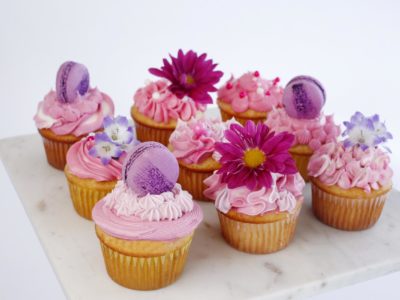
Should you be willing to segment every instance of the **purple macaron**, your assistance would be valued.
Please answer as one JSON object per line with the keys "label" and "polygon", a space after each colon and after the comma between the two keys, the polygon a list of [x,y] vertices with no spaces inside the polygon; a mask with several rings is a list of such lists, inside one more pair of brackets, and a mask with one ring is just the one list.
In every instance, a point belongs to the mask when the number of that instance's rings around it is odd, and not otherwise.
{"label": "purple macaron", "polygon": [[72,61],[67,61],[61,65],[57,73],[56,84],[56,91],[58,100],[63,103],[70,103],[74,102],[78,95],[78,94],[83,95],[88,91],[89,87],[89,73],[86,67],[82,64],[77,63]]}
{"label": "purple macaron", "polygon": [[126,184],[130,188],[140,197],[150,194],[157,195],[172,190],[177,181],[179,173],[179,166],[177,161],[173,154],[162,144],[155,142],[144,142],[134,147],[128,154],[123,165],[122,177]]}
{"label": "purple macaron", "polygon": [[312,77],[303,75],[294,77],[285,87],[282,100],[285,110],[290,117],[300,119],[313,119],[318,117],[326,100],[325,90],[319,81]]}

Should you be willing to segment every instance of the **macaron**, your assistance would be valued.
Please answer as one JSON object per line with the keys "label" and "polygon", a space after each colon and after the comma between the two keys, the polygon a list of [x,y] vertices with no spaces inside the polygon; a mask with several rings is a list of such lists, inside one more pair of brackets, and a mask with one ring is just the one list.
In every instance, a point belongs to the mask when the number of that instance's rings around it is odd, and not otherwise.
{"label": "macaron", "polygon": [[318,117],[326,100],[325,90],[320,82],[311,76],[300,75],[293,78],[285,87],[283,95],[282,102],[287,113],[290,117],[300,119],[313,119]]}
{"label": "macaron", "polygon": [[67,61],[62,64],[59,69],[57,73],[56,82],[56,91],[58,100],[63,103],[71,103],[75,101],[78,95],[78,94],[83,95],[88,91],[89,87],[89,73],[86,67],[82,64],[77,63],[72,61]]}
{"label": "macaron", "polygon": [[140,197],[142,197],[148,194],[157,195],[172,190],[177,181],[179,173],[179,165],[174,155],[162,144],[155,142],[144,142],[134,147],[128,154],[123,165],[122,177],[128,187]]}

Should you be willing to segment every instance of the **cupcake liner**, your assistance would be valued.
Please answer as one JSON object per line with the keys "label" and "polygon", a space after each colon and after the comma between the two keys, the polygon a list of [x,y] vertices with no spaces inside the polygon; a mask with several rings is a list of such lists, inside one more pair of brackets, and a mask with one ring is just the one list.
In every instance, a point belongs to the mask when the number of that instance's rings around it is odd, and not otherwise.
{"label": "cupcake liner", "polygon": [[168,146],[170,136],[174,130],[175,129],[161,128],[157,128],[148,126],[138,122],[135,119],[135,123],[137,139],[141,141],[142,142],[151,141],[155,141],[160,143],[166,146]]}
{"label": "cupcake liner", "polygon": [[222,120],[223,122],[230,120],[231,118],[235,118],[236,120],[237,121],[243,125],[247,122],[245,121],[251,120],[255,122],[256,123],[260,122],[264,122],[266,119],[266,117],[258,118],[249,118],[239,117],[233,114],[231,114],[219,108]]}
{"label": "cupcake liner", "polygon": [[75,210],[80,216],[89,220],[92,220],[92,210],[96,203],[106,196],[109,192],[110,193],[115,186],[118,181],[110,181],[98,182],[92,179],[82,179],[70,173],[66,166],[65,173],[69,187],[70,195],[71,199]]}
{"label": "cupcake liner", "polygon": [[62,140],[62,136],[59,136],[58,140],[54,139],[47,135],[44,130],[39,130],[40,135],[41,134],[48,163],[56,169],[63,170],[66,164],[66,157],[68,149],[77,141],[81,138],[76,137],[71,139],[69,135],[69,138],[64,141]]}
{"label": "cupcake liner", "polygon": [[178,183],[180,183],[183,189],[188,191],[192,195],[194,199],[204,201],[214,201],[208,198],[203,195],[203,191],[208,187],[202,182],[213,174],[214,170],[209,171],[209,170],[205,171],[199,170],[193,170],[179,164],[180,171],[179,174]]}
{"label": "cupcake liner", "polygon": [[182,272],[184,267],[193,235],[193,233],[186,237],[170,242],[148,241],[131,241],[115,238],[107,234],[96,225],[96,232],[99,239],[107,271],[112,280],[121,285],[128,288],[138,290],[155,290],[166,286],[174,282]]}
{"label": "cupcake liner", "polygon": [[309,182],[310,179],[308,173],[308,169],[307,171],[309,161],[312,154],[302,154],[293,152],[289,150],[290,153],[293,159],[295,160],[296,166],[300,174],[306,182]]}
{"label": "cupcake liner", "polygon": [[241,251],[256,254],[265,254],[275,252],[286,247],[293,238],[295,232],[297,221],[301,208],[301,204],[298,204],[294,211],[290,213],[280,213],[285,215],[284,217],[274,221],[265,223],[254,223],[242,222],[231,218],[227,215],[219,211],[218,212],[223,237],[231,246]]}
{"label": "cupcake liner", "polygon": [[374,197],[351,198],[333,194],[321,188],[312,181],[312,207],[314,215],[322,222],[325,224],[338,229],[350,231],[354,231],[367,229],[371,227],[376,223],[380,216],[386,200],[388,196],[389,190],[383,194],[379,194]]}

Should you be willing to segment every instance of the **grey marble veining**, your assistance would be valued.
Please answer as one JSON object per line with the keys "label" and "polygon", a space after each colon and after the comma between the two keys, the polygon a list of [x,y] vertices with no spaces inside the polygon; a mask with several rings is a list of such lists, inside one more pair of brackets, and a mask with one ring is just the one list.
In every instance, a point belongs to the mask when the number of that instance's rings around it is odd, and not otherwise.
{"label": "grey marble veining", "polygon": [[205,216],[205,220],[196,232],[185,269],[180,279],[172,285],[159,291],[141,292],[129,290],[115,284],[108,276],[105,269],[98,241],[95,235],[93,223],[78,216],[73,209],[63,173],[48,166],[39,135],[28,135],[0,141],[0,156],[48,257],[62,285],[70,299],[246,299],[296,299],[357,282],[395,271],[400,270],[400,192],[393,191],[385,206],[381,220],[371,229],[359,232],[344,232],[325,226],[313,217],[310,206],[310,188],[306,187],[305,200],[294,240],[285,250],[269,255],[253,255],[242,253],[232,248],[221,238],[216,211],[211,203],[201,203]]}

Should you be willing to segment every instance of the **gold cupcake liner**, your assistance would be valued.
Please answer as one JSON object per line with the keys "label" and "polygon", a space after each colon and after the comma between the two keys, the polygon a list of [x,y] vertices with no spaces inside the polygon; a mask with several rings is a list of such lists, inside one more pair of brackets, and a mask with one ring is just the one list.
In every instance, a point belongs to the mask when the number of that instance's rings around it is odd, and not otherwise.
{"label": "gold cupcake liner", "polygon": [[71,141],[54,140],[43,134],[43,131],[39,130],[40,135],[41,134],[48,163],[56,169],[63,170],[66,164],[66,156],[69,149],[75,142],[79,140],[78,136],[75,140]]}
{"label": "gold cupcake liner", "polygon": [[231,118],[235,118],[236,120],[237,121],[243,125],[247,122],[245,121],[251,120],[255,122],[253,123],[263,122],[265,121],[267,117],[257,118],[249,118],[239,117],[233,114],[231,114],[219,108],[221,116],[221,117],[224,122],[230,120]]}
{"label": "gold cupcake liner", "polygon": [[208,187],[204,184],[204,180],[213,174],[214,170],[209,171],[193,170],[181,165],[179,165],[180,170],[178,179],[178,183],[180,183],[183,189],[188,191],[192,195],[194,199],[202,201],[214,201],[204,196],[203,191]]}
{"label": "gold cupcake liner", "polygon": [[141,141],[142,142],[151,141],[155,141],[160,143],[166,146],[168,146],[170,136],[174,130],[175,129],[163,128],[158,128],[145,125],[135,120],[134,119],[135,124],[137,139]]}
{"label": "gold cupcake liner", "polygon": [[336,195],[324,190],[313,182],[312,183],[312,207],[314,215],[322,222],[325,224],[338,229],[349,231],[354,231],[367,229],[371,227],[376,223],[380,216],[386,200],[388,196],[388,191],[375,197],[368,198],[364,197],[353,198]]}
{"label": "gold cupcake liner", "polygon": [[70,195],[75,211],[82,217],[92,221],[92,210],[96,203],[106,196],[107,194],[111,192],[116,185],[117,181],[109,181],[99,182],[92,179],[83,179],[76,176],[70,173],[67,166],[65,169],[65,173],[69,187]]}
{"label": "gold cupcake liner", "polygon": [[308,173],[308,165],[311,155],[312,154],[301,154],[292,152],[289,150],[290,153],[296,164],[296,166],[299,172],[303,179],[307,182],[309,182],[310,179]]}
{"label": "gold cupcake liner", "polygon": [[131,241],[115,238],[107,234],[96,225],[96,232],[99,239],[107,271],[112,280],[121,285],[128,288],[138,290],[155,290],[166,286],[175,282],[183,270],[185,264],[192,239],[193,233],[190,235],[172,242],[144,241]]}
{"label": "gold cupcake liner", "polygon": [[301,204],[296,206],[296,210],[291,213],[285,213],[286,217],[267,223],[254,223],[242,222],[231,218],[227,215],[219,211],[218,212],[222,234],[225,240],[233,247],[241,251],[254,254],[265,254],[278,251],[286,247],[294,237],[297,221],[301,208]]}

